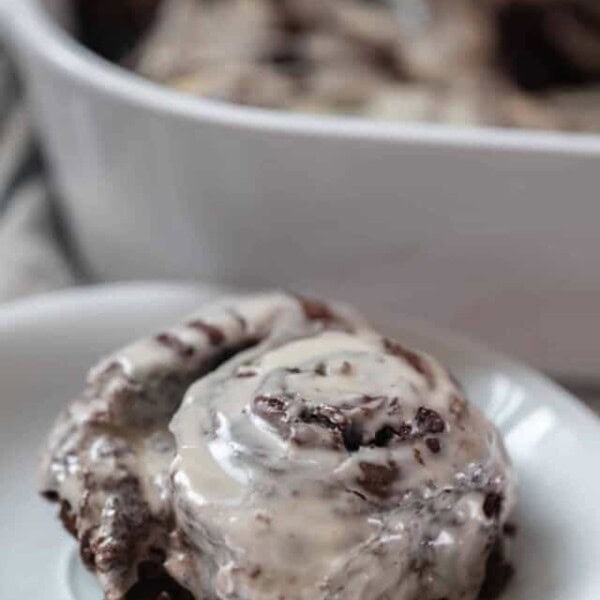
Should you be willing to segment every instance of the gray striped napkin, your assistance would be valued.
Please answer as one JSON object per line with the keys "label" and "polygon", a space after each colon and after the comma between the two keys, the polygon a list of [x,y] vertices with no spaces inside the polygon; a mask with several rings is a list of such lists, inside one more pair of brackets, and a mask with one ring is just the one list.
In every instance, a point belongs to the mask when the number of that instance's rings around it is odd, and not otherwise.
{"label": "gray striped napkin", "polygon": [[32,294],[73,285],[81,279],[81,273],[70,252],[56,202],[47,178],[42,158],[31,132],[30,122],[21,97],[21,91],[7,55],[0,48],[0,302]]}

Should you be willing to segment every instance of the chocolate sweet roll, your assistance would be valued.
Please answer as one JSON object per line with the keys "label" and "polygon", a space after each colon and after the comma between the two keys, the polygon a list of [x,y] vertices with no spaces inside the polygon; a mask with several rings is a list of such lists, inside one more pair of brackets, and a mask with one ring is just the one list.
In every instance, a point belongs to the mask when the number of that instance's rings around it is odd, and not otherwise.
{"label": "chocolate sweet roll", "polygon": [[119,351],[92,370],[84,393],[67,408],[52,432],[42,466],[42,492],[60,503],[63,523],[79,541],[82,560],[99,577],[108,600],[127,598],[262,600],[353,600],[458,600],[478,597],[488,563],[510,570],[502,555],[503,531],[514,502],[514,484],[509,461],[497,430],[466,399],[454,379],[436,360],[376,332],[349,308],[276,293],[229,299],[200,311],[179,325]]}

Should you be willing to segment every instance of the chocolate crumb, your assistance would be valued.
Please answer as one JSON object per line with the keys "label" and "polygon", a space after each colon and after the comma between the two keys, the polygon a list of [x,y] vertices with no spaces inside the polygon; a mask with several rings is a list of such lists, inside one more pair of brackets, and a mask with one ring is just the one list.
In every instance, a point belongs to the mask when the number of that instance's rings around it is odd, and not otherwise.
{"label": "chocolate crumb", "polygon": [[254,398],[254,405],[257,411],[261,416],[266,417],[276,416],[279,417],[284,415],[286,405],[285,401],[277,397],[261,395]]}
{"label": "chocolate crumb", "polygon": [[175,336],[169,333],[163,333],[156,336],[155,340],[162,345],[171,349],[177,353],[181,357],[186,358],[192,356],[194,353],[194,348],[191,346],[183,342]]}
{"label": "chocolate crumb", "polygon": [[289,437],[291,429],[288,421],[286,412],[287,408],[287,403],[285,397],[279,397],[263,395],[259,395],[254,399],[252,408],[253,412],[275,428],[283,437]]}
{"label": "chocolate crumb", "polygon": [[383,343],[385,351],[393,355],[404,359],[412,368],[423,376],[427,382],[429,388],[433,389],[435,386],[435,378],[425,360],[417,354],[406,348],[399,343],[384,337]]}
{"label": "chocolate crumb", "polygon": [[504,524],[503,528],[503,532],[507,537],[512,538],[516,536],[518,532],[518,528],[516,524],[509,522],[508,522]]}
{"label": "chocolate crumb", "polygon": [[255,518],[256,520],[263,523],[267,525],[270,525],[272,520],[270,516],[262,512],[258,512],[257,514],[256,512]]}
{"label": "chocolate crumb", "polygon": [[307,319],[312,320],[334,320],[334,315],[329,306],[324,302],[318,300],[302,297],[297,297]]}
{"label": "chocolate crumb", "polygon": [[451,414],[458,420],[462,419],[467,410],[467,405],[465,400],[456,395],[452,395],[449,408]]}
{"label": "chocolate crumb", "polygon": [[299,374],[301,373],[301,369],[294,367],[288,367],[290,368],[286,368],[285,371],[290,374]]}
{"label": "chocolate crumb", "polygon": [[486,517],[491,519],[496,518],[500,515],[503,501],[503,497],[499,494],[494,492],[489,492],[486,496],[484,500],[483,507],[483,511]]}
{"label": "chocolate crumb", "polygon": [[395,433],[401,441],[406,441],[410,439],[412,435],[412,427],[407,423],[402,423],[399,427],[394,430]]}
{"label": "chocolate crumb", "polygon": [[327,374],[327,370],[326,366],[324,362],[321,362],[316,365],[315,369],[315,373],[320,376],[326,376]]}
{"label": "chocolate crumb", "polygon": [[249,573],[249,577],[252,579],[254,579],[258,577],[261,574],[262,570],[260,566],[255,566]]}
{"label": "chocolate crumb", "polygon": [[237,378],[249,378],[254,377],[257,375],[257,371],[251,370],[237,370],[235,374],[236,379]]}
{"label": "chocolate crumb", "polygon": [[340,369],[340,373],[347,376],[352,374],[353,370],[352,365],[348,361],[344,361]]}
{"label": "chocolate crumb", "polygon": [[310,424],[314,423],[330,430],[345,430],[348,426],[348,421],[342,412],[334,407],[326,405],[322,405],[314,407],[307,407],[303,408],[297,418],[304,423]]}
{"label": "chocolate crumb", "polygon": [[365,495],[361,493],[356,490],[346,490],[353,494],[359,498],[363,501],[367,501],[367,499]]}
{"label": "chocolate crumb", "polygon": [[198,330],[205,334],[208,338],[211,345],[216,346],[221,345],[225,340],[225,336],[221,329],[213,325],[211,325],[201,320],[197,319],[189,322],[187,324],[188,327]]}
{"label": "chocolate crumb", "polygon": [[425,443],[430,451],[435,454],[439,453],[441,449],[440,441],[436,438],[425,438]]}
{"label": "chocolate crumb", "polygon": [[425,463],[422,457],[420,450],[417,448],[413,448],[413,454],[416,461],[423,466],[425,465]]}
{"label": "chocolate crumb", "polygon": [[445,429],[445,423],[441,416],[434,410],[422,406],[418,408],[416,415],[416,423],[419,430],[423,433],[432,433],[434,434],[443,432]]}

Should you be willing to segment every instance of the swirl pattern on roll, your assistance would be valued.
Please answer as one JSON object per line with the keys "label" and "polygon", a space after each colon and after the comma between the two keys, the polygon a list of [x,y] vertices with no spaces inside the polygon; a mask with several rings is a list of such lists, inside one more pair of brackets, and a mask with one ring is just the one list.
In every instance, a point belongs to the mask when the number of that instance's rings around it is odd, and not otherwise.
{"label": "swirl pattern on roll", "polygon": [[[160,566],[197,599],[259,600],[430,600],[476,599],[484,577],[487,558],[499,539],[514,502],[514,484],[509,461],[498,432],[465,397],[458,383],[438,361],[374,330],[350,308],[277,293],[227,299],[196,314],[174,328],[127,347],[101,362],[91,373],[84,395],[73,403],[54,430],[42,470],[44,491],[67,501],[76,522],[74,534],[86,543],[92,567],[99,574],[109,598],[118,598],[134,583],[136,568],[158,549]],[[107,507],[116,500],[142,508],[146,517],[135,535],[125,536],[107,521]],[[102,547],[119,535],[128,563],[102,568]],[[127,499],[115,489],[115,460],[128,484]],[[119,451],[98,451],[108,436]],[[95,498],[82,513],[76,510],[85,495]]]}

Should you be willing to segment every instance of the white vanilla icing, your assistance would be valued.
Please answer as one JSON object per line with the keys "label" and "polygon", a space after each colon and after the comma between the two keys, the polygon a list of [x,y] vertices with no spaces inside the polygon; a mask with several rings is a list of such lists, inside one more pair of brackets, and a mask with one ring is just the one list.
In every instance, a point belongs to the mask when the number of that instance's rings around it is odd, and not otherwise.
{"label": "white vanilla icing", "polygon": [[[483,495],[459,489],[473,465],[479,465],[490,482],[505,484],[510,469],[497,432],[472,406],[459,424],[452,418],[450,406],[461,395],[442,366],[429,357],[423,357],[436,385],[431,390],[427,379],[402,357],[385,352],[383,340],[370,330],[356,334],[340,331],[325,331],[245,355],[243,365],[230,363],[192,387],[171,424],[179,452],[173,466],[177,514],[182,527],[198,549],[218,557],[211,567],[211,582],[222,598],[266,599],[283,597],[296,599],[339,598],[376,599],[387,593],[396,600],[472,597],[477,589],[468,575],[454,573],[456,565],[478,564],[490,537],[489,519],[483,514]],[[355,451],[312,444],[294,444],[252,408],[256,397],[289,398],[290,406],[283,425],[288,426],[305,406],[325,406],[357,411],[356,422],[371,436],[391,421],[389,413],[378,407],[379,399],[397,399],[403,420],[412,421],[420,406],[433,410],[445,420],[445,432],[430,436],[440,440],[441,452],[433,454],[423,437],[383,448],[368,443]],[[438,579],[427,585],[411,582],[410,563],[389,568],[383,561],[369,575],[353,573],[376,545],[378,551],[417,556],[424,536],[431,536],[431,550],[446,563],[435,568],[449,578],[445,585]],[[386,468],[391,463],[398,466],[398,481],[390,485],[389,498],[373,498],[360,485],[364,463]],[[444,494],[455,494],[450,505],[460,525],[435,524],[433,516],[420,515],[422,501],[432,502]],[[362,588],[355,578],[368,580]],[[376,511],[368,502],[385,507]],[[366,406],[368,415],[357,414]]]}
{"label": "white vanilla icing", "polygon": [[82,554],[92,561],[108,600],[122,598],[137,579],[137,562],[164,552],[166,570],[200,600],[440,600],[474,600],[482,583],[486,559],[514,503],[514,481],[499,433],[473,406],[468,405],[447,370],[435,360],[382,337],[349,309],[275,293],[243,298],[230,298],[204,309],[168,331],[133,344],[102,361],[90,374],[88,387],[55,425],[42,466],[42,490],[62,501],[82,546]]}

